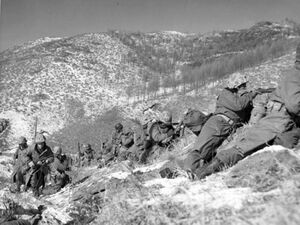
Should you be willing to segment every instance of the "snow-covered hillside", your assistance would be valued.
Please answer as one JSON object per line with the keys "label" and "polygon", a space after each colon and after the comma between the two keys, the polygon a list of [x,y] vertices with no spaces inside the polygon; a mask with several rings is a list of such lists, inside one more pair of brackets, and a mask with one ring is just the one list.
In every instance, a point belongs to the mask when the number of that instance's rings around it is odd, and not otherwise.
{"label": "snow-covered hillside", "polygon": [[[0,199],[10,199],[25,207],[36,207],[41,204],[46,206],[41,224],[212,224],[299,224],[299,171],[300,165],[299,150],[284,149],[280,146],[272,146],[243,160],[230,170],[213,175],[202,181],[191,182],[182,170],[178,169],[172,161],[163,159],[155,161],[153,165],[142,166],[124,162],[117,163],[107,168],[100,169],[95,166],[73,171],[73,183],[54,195],[33,198],[32,193],[13,194],[9,192],[10,176],[12,169],[12,160],[17,138],[23,135],[31,142],[34,135],[34,125],[38,120],[38,128],[50,132],[49,141],[59,136],[72,142],[78,137],[64,136],[63,132],[76,130],[73,121],[88,122],[79,124],[78,136],[88,135],[81,130],[83,124],[88,131],[101,116],[114,113],[114,108],[120,115],[120,120],[141,120],[146,119],[142,111],[158,101],[161,109],[166,108],[172,111],[174,123],[188,107],[197,108],[205,112],[213,112],[217,95],[233,74],[192,91],[188,90],[184,95],[180,92],[157,89],[149,101],[143,101],[143,90],[149,86],[149,75],[164,76],[168,68],[161,68],[165,63],[174,67],[180,76],[181,65],[202,63],[203,52],[213,46],[223,46],[219,52],[207,56],[204,60],[227,56],[227,52],[237,54],[243,51],[242,47],[254,47],[257,43],[282,37],[289,38],[297,36],[292,25],[262,22],[246,30],[217,32],[205,35],[177,33],[172,31],[145,33],[129,33],[117,31],[93,34],[85,34],[67,38],[43,38],[0,53],[0,118],[8,119],[10,123],[9,128],[3,135],[8,144],[0,147],[3,153],[0,157]],[[268,87],[276,87],[281,76],[294,65],[295,52],[290,53],[239,72],[249,77],[249,88]],[[159,171],[166,167],[175,168],[178,177],[171,179],[160,178]],[[95,136],[91,143],[98,141],[100,134],[91,129]],[[184,143],[192,143],[194,138],[190,137]],[[5,207],[0,200],[0,208]],[[185,88],[179,85],[178,90]],[[108,128],[103,126],[97,129]]]}

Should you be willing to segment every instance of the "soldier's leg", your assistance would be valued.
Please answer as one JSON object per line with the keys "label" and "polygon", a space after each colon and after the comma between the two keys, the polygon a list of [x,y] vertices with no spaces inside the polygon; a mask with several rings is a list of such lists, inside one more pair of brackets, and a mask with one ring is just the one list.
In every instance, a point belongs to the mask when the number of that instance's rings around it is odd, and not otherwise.
{"label": "soldier's leg", "polygon": [[213,173],[219,171],[223,167],[232,166],[245,157],[261,149],[267,145],[272,143],[277,134],[289,129],[293,125],[293,121],[284,113],[282,114],[277,112],[269,115],[261,119],[258,124],[250,128],[246,131],[244,136],[237,142],[235,146],[229,149],[225,149],[217,153],[216,158],[219,161],[213,165],[207,167],[200,171],[198,171],[197,176],[201,179]]}
{"label": "soldier's leg", "polygon": [[16,175],[16,186],[17,184],[16,191],[19,192],[20,192],[20,188],[23,183],[24,185],[24,177],[22,173],[22,171],[18,171]]}
{"label": "soldier's leg", "polygon": [[37,191],[38,176],[38,173],[40,172],[38,172],[34,173],[31,177],[30,181],[30,185],[34,193]]}
{"label": "soldier's leg", "polygon": [[139,162],[142,163],[146,163],[148,157],[152,149],[153,143],[151,140],[145,140],[144,143],[144,150],[140,157]]}
{"label": "soldier's leg", "polygon": [[44,178],[45,174],[41,171],[39,171],[35,173],[32,177],[31,182],[31,186],[33,190],[34,195],[38,196],[40,194],[39,190],[44,184]]}
{"label": "soldier's leg", "polygon": [[194,145],[195,150],[190,153],[185,160],[184,165],[185,169],[189,170],[194,171],[198,168],[203,166],[203,163],[209,162],[216,154],[216,150],[228,136],[230,133],[232,128],[228,123],[221,118],[216,116],[212,116],[205,124]]}

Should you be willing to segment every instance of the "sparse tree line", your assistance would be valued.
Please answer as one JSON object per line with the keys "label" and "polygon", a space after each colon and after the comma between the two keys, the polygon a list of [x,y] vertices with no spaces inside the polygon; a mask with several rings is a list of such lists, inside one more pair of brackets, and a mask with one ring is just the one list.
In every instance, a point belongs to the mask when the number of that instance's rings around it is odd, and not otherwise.
{"label": "sparse tree line", "polygon": [[129,97],[136,96],[137,99],[157,97],[157,94],[168,94],[176,92],[184,92],[190,90],[197,90],[207,83],[218,80],[231,73],[251,67],[268,60],[276,58],[285,54],[291,50],[295,45],[295,40],[286,38],[282,31],[272,30],[260,30],[259,24],[249,29],[243,30],[239,32],[219,32],[221,34],[203,41],[197,36],[173,40],[173,48],[168,45],[164,48],[164,44],[169,44],[171,40],[165,40],[154,35],[145,34],[141,32],[129,33],[117,31],[109,31],[111,36],[118,39],[133,50],[122,60],[139,65],[142,69],[138,72],[142,79],[143,84],[130,84],[127,91]]}
{"label": "sparse tree line", "polygon": [[229,54],[220,55],[215,57],[214,60],[208,60],[203,62],[200,66],[196,66],[187,64],[180,66],[178,66],[179,74],[175,66],[172,68],[173,65],[169,65],[168,73],[167,71],[156,72],[142,68],[139,72],[142,78],[143,84],[135,84],[128,87],[128,92],[129,97],[136,96],[137,100],[157,97],[158,94],[172,94],[175,92],[184,92],[193,90],[197,90],[207,84],[222,79],[227,75],[259,64],[268,60],[272,60],[290,52],[295,47],[296,40],[280,39],[281,40],[267,42],[257,46],[250,50]]}

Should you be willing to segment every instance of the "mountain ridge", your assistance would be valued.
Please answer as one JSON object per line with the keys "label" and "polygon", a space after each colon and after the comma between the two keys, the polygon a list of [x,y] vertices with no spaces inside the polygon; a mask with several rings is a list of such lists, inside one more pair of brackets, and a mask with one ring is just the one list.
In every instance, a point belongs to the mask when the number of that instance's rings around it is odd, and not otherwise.
{"label": "mountain ridge", "polygon": [[[222,61],[233,55],[240,55],[245,51],[238,48],[244,45],[254,46],[261,40],[268,42],[284,38],[284,42],[299,35],[296,25],[282,25],[272,22],[261,22],[249,28],[236,31],[229,31],[215,32],[211,35],[190,34],[182,35],[182,33],[166,31],[145,33],[137,32],[128,33],[120,31],[113,31],[98,33],[89,33],[63,38],[43,38],[5,51],[0,54],[0,69],[1,73],[0,86],[0,100],[1,110],[3,114],[11,110],[29,117],[39,117],[42,123],[42,116],[47,121],[51,120],[57,122],[59,128],[63,127],[70,122],[87,117],[96,118],[115,107],[126,108],[127,114],[135,114],[130,109],[134,102],[153,101],[159,96],[163,99],[168,99],[173,96],[180,95],[183,88],[182,84],[183,70],[186,66],[194,68],[208,60],[212,62]],[[208,80],[203,87],[216,82]],[[251,40],[256,34],[256,38],[252,43]],[[193,83],[189,87],[193,87]]]}

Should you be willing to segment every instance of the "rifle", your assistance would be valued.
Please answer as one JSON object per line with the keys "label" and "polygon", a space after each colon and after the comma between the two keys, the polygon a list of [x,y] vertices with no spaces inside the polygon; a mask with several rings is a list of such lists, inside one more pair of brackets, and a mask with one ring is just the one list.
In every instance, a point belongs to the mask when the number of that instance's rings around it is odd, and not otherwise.
{"label": "rifle", "polygon": [[255,89],[255,93],[256,92],[259,94],[270,93],[276,90],[276,88],[259,88]]}
{"label": "rifle", "polygon": [[38,119],[36,115],[35,119],[34,132],[34,142],[35,142],[37,131]]}
{"label": "rifle", "polygon": [[143,114],[148,110],[153,108],[161,104],[159,103],[155,103],[151,105],[151,106],[147,108],[142,111],[143,113]]}
{"label": "rifle", "polygon": [[79,159],[78,163],[78,167],[80,167],[81,157],[80,144],[79,140],[77,144],[78,156],[78,161]]}

